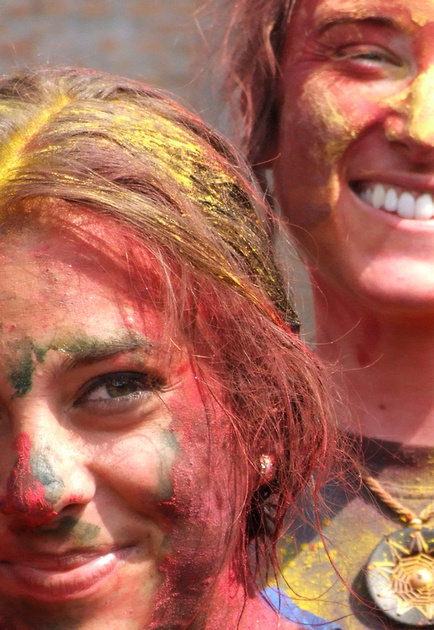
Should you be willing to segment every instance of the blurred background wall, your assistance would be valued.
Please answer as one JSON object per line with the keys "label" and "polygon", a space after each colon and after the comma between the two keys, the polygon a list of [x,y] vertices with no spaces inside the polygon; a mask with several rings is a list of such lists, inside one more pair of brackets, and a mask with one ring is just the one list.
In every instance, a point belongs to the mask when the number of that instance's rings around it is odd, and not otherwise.
{"label": "blurred background wall", "polygon": [[5,74],[15,67],[32,66],[48,63],[62,65],[76,65],[104,70],[134,78],[143,78],[146,82],[161,88],[169,88],[187,99],[194,92],[191,62],[200,37],[199,31],[195,23],[193,6],[194,0],[0,0],[0,73]]}
{"label": "blurred background wall", "polygon": [[[203,14],[199,12],[200,22],[205,31],[204,36],[196,18],[195,6],[203,4],[202,0],[0,0],[0,74],[5,74],[18,67],[33,67],[46,64],[82,66],[107,71],[141,80],[156,87],[169,90],[182,100],[190,103],[207,121],[224,126],[224,117],[217,118],[211,86],[217,83],[215,75],[202,77],[201,64],[210,54],[207,45]],[[313,328],[308,281],[293,253],[285,256],[288,275],[295,291],[297,308],[302,313],[304,337],[309,341]],[[293,275],[294,266],[298,272]]]}

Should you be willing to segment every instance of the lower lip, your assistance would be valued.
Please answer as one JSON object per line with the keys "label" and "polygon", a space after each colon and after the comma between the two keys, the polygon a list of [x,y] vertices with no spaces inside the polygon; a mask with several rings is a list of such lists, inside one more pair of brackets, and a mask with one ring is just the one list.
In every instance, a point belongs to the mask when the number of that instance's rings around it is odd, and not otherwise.
{"label": "lower lip", "polygon": [[84,560],[72,568],[58,569],[49,569],[36,567],[32,565],[0,563],[0,573],[8,582],[7,590],[19,595],[28,597],[42,601],[55,602],[85,598],[94,594],[103,587],[104,583],[123,565],[128,555],[132,553],[132,548],[128,548],[111,552],[100,556],[93,556]]}

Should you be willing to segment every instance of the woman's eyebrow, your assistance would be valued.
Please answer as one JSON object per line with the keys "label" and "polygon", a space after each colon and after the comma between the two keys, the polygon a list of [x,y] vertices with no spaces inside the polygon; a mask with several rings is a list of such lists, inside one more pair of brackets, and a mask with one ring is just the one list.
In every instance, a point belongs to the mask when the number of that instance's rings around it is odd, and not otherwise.
{"label": "woman's eyebrow", "polygon": [[58,344],[55,349],[64,354],[65,358],[64,361],[65,367],[72,368],[78,366],[84,366],[113,357],[119,354],[132,353],[138,350],[145,354],[150,355],[152,351],[155,347],[155,343],[151,343],[145,336],[136,334],[109,338],[107,339],[81,336],[77,339]]}
{"label": "woman's eyebrow", "polygon": [[332,14],[319,16],[315,23],[316,30],[321,34],[336,26],[343,25],[368,25],[392,28],[401,28],[401,24],[397,20],[378,15],[372,14],[372,11],[364,15],[359,12],[343,11],[342,12],[338,10]]}

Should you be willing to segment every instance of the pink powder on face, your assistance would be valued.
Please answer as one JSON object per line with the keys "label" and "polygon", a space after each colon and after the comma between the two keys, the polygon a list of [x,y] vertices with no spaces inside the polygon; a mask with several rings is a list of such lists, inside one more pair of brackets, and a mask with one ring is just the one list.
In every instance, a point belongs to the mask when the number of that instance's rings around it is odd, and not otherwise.
{"label": "pink powder on face", "polygon": [[30,527],[35,527],[51,521],[58,514],[54,510],[52,504],[45,499],[45,487],[33,474],[30,466],[31,442],[29,435],[23,432],[19,434],[12,446],[18,453],[17,461],[7,480],[6,495],[0,497],[0,509],[3,514],[8,515],[12,514],[22,517]]}

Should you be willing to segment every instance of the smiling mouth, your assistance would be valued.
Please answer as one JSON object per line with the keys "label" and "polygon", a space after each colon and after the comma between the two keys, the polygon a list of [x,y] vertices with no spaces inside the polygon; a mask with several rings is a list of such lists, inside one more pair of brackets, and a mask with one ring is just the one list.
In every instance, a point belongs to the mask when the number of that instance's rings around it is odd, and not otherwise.
{"label": "smiling mouth", "polygon": [[14,562],[0,562],[0,578],[7,579],[10,586],[19,593],[43,601],[59,601],[80,598],[88,596],[100,588],[107,578],[124,563],[131,551],[130,547],[120,550],[116,550],[103,554],[90,554],[75,558],[42,558],[38,561],[26,563]]}
{"label": "smiling mouth", "polygon": [[352,187],[355,192],[360,198],[374,207],[397,215],[402,218],[417,220],[431,220],[434,216],[434,205],[433,194],[426,192],[417,192],[391,186],[387,184],[379,183],[359,182]]}

